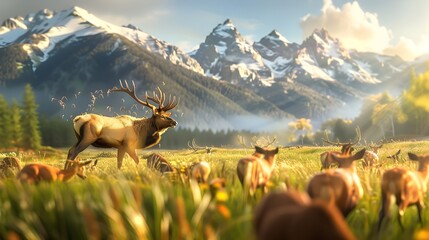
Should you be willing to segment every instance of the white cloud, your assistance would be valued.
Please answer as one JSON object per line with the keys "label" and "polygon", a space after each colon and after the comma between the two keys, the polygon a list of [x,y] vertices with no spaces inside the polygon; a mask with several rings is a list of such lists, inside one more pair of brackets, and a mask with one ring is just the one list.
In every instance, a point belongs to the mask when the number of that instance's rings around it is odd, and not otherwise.
{"label": "white cloud", "polygon": [[346,3],[340,8],[334,6],[331,0],[325,0],[320,15],[306,15],[301,20],[301,26],[305,36],[309,35],[317,28],[325,28],[334,37],[339,38],[345,47],[355,49],[361,51],[370,51],[377,52],[389,46],[392,36],[391,31],[384,26],[380,25],[377,14],[363,11],[358,2],[354,1],[350,3]]}
{"label": "white cloud", "polygon": [[359,51],[367,51],[401,56],[404,60],[412,60],[416,57],[429,52],[429,36],[422,36],[418,43],[411,39],[401,36],[396,44],[392,44],[393,34],[391,30],[380,24],[376,13],[367,12],[362,9],[357,1],[346,3],[340,8],[335,6],[331,0],[324,0],[323,6],[319,15],[307,15],[302,18],[300,23],[305,37],[311,34],[317,28],[324,28],[334,37],[339,39],[346,48],[355,49]]}

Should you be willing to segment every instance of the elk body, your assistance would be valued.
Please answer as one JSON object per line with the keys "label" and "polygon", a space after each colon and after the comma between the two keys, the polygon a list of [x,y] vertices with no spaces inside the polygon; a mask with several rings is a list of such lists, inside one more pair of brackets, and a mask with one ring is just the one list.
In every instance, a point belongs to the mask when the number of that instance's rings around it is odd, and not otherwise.
{"label": "elk body", "polygon": [[362,163],[363,167],[372,167],[379,162],[378,152],[380,148],[382,148],[383,145],[377,145],[379,146],[371,145],[369,147],[371,150],[365,152]]}
{"label": "elk body", "polygon": [[200,183],[207,183],[211,170],[210,164],[208,162],[202,161],[203,162],[199,162],[192,164],[189,168],[190,179],[195,179],[195,180]]}
{"label": "elk body", "polygon": [[268,239],[272,240],[281,239],[319,240],[324,239],[328,240],[335,239],[355,239],[344,218],[335,206],[322,201],[314,200],[310,200],[307,194],[294,191],[289,191],[285,192],[273,192],[263,198],[259,205],[256,208],[254,216],[254,228],[256,233],[257,239]]}
{"label": "elk body", "polygon": [[22,182],[33,183],[38,183],[42,181],[52,182],[53,181],[62,181],[64,182],[69,180],[76,175],[84,179],[86,177],[83,175],[84,167],[90,164],[92,160],[84,161],[86,162],[81,162],[77,160],[74,161],[68,160],[71,166],[67,169],[62,170],[56,167],[51,166],[39,163],[34,163],[24,166],[18,174],[16,178]]}
{"label": "elk body", "polygon": [[16,168],[18,171],[22,169],[21,168],[20,159],[16,157],[5,157],[0,163],[0,170],[5,170],[11,168]]}
{"label": "elk body", "polygon": [[339,168],[334,170],[329,169],[324,172],[314,175],[310,180],[307,186],[307,192],[312,199],[320,199],[329,202],[334,202],[340,211],[346,216],[353,210],[363,195],[363,189],[358,176],[353,162],[360,159],[365,155],[365,149],[362,150],[351,156],[333,156],[333,160],[339,164]]}
{"label": "elk body", "polygon": [[343,143],[339,142],[333,142],[328,139],[323,139],[323,141],[329,144],[336,146],[341,147],[341,151],[340,152],[336,151],[329,151],[325,152],[320,155],[321,165],[321,170],[330,168],[335,162],[333,156],[350,156],[354,150],[353,146],[358,143],[361,139],[361,134],[359,129],[357,127],[356,131],[357,135],[357,139],[353,142]]}
{"label": "elk body", "polygon": [[390,216],[389,209],[393,196],[398,207],[398,222],[403,230],[402,218],[408,206],[413,205],[417,206],[419,220],[422,224],[422,210],[424,207],[424,201],[427,190],[428,175],[429,155],[423,156],[418,156],[412,153],[408,153],[410,160],[418,161],[418,167],[417,171],[413,171],[398,167],[385,171],[382,177],[381,189],[382,201],[381,209],[379,215],[378,229],[380,229],[383,219]]}
{"label": "elk body", "polygon": [[239,160],[237,167],[237,174],[240,181],[243,187],[250,195],[254,194],[257,188],[263,188],[264,193],[268,190],[266,186],[267,183],[275,166],[275,160],[279,149],[270,150],[256,146],[255,147],[255,153],[248,157]]}
{"label": "elk body", "polygon": [[164,157],[159,154],[153,153],[155,154],[151,154],[147,159],[147,165],[148,167],[156,170],[162,173],[171,172],[175,172],[176,170]]}
{"label": "elk body", "polygon": [[[152,117],[148,118],[136,118],[131,116],[125,115],[114,117],[110,117],[94,114],[86,114],[75,117],[73,121],[75,133],[78,139],[77,143],[69,150],[67,158],[69,160],[76,159],[77,155],[91,145],[96,147],[107,148],[117,148],[117,168],[121,168],[125,152],[138,164],[139,159],[136,153],[136,149],[152,147],[160,142],[161,136],[168,128],[177,126],[177,122],[170,117],[171,113],[166,112],[176,107],[175,96],[172,100],[170,97],[168,103],[164,106],[166,98],[164,93],[158,88],[158,92],[151,98],[146,94],[146,100],[144,101],[138,98],[135,93],[136,88],[133,81],[133,90],[130,89],[126,81],[125,86],[120,82],[121,88],[112,88],[109,92],[124,92],[128,94],[138,103],[151,109],[152,111]],[[149,100],[157,104],[157,107],[148,102]]]}

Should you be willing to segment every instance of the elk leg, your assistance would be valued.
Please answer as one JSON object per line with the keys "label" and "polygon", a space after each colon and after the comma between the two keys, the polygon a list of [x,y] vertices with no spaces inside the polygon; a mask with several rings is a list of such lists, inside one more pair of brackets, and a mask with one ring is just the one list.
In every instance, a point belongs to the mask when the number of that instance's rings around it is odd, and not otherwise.
{"label": "elk leg", "polygon": [[[67,160],[74,160],[80,152],[81,152],[97,140],[97,136],[96,135],[91,129],[91,127],[89,123],[85,123],[87,124],[82,125],[80,130],[80,134],[78,138],[78,142],[71,148],[70,149],[68,153]],[[68,168],[70,164],[66,162],[65,167],[66,170]]]}
{"label": "elk leg", "polygon": [[390,198],[384,193],[382,193],[382,200],[381,198],[382,205],[379,214],[379,218],[378,223],[377,230],[380,231],[383,220],[386,215],[386,213],[388,217],[388,212],[390,205]]}
{"label": "elk leg", "polygon": [[125,149],[121,148],[118,148],[117,159],[117,165],[118,169],[120,169],[122,165],[123,160],[125,153]]}
{"label": "elk leg", "polygon": [[404,230],[404,226],[402,222],[405,211],[406,207],[407,209],[408,203],[404,201],[402,201],[399,206],[398,217],[398,221],[402,230]]}
{"label": "elk leg", "polygon": [[418,215],[420,224],[423,225],[423,224],[422,215],[421,217],[422,210],[424,206],[420,201],[417,203],[417,205]]}
{"label": "elk leg", "polygon": [[139,163],[139,159],[135,151],[136,150],[127,149],[127,151],[126,151],[133,160],[135,161],[136,165]]}

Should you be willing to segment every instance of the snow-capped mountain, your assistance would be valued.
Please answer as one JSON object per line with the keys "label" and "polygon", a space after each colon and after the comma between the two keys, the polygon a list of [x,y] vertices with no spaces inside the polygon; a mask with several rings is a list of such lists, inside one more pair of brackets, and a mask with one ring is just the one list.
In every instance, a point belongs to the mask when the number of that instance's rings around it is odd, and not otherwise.
{"label": "snow-capped mountain", "polygon": [[210,34],[206,37],[205,42],[200,44],[199,48],[190,55],[200,63],[206,75],[219,79],[226,80],[234,84],[254,87],[267,86],[271,85],[273,78],[270,69],[265,65],[262,57],[253,47],[250,43],[245,40],[234,25],[228,18],[225,22],[216,26]]}
{"label": "snow-capped mountain", "polygon": [[254,49],[260,54],[263,59],[265,65],[271,70],[274,77],[276,78],[284,76],[287,65],[292,59],[295,55],[299,47],[300,46],[296,43],[289,42],[285,37],[275,30],[274,30],[260,40],[260,41],[253,44]]}
{"label": "snow-capped mountain", "polygon": [[199,73],[203,74],[203,71],[199,64],[187,54],[175,46],[171,45],[148,34],[131,25],[125,26],[117,26],[104,21],[100,19],[81,8],[77,7],[58,12],[54,12],[46,9],[34,14],[30,14],[24,17],[18,17],[5,20],[0,28],[0,48],[13,44],[20,43],[25,45],[23,47],[33,61],[33,70],[38,67],[40,63],[45,61],[49,58],[51,51],[59,47],[64,47],[71,43],[78,41],[83,37],[96,35],[101,33],[116,34],[123,36],[143,48],[160,55],[164,58],[174,63]]}

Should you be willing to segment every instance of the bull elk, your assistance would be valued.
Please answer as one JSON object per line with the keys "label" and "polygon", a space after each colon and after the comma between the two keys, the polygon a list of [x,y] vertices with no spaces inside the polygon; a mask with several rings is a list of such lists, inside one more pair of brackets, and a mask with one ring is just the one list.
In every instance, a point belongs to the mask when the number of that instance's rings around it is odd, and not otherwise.
{"label": "bull elk", "polygon": [[[131,91],[127,81],[123,84],[120,80],[120,88],[115,87],[108,92],[123,92],[128,94],[138,103],[151,109],[152,111],[152,117],[148,118],[136,118],[131,116],[125,115],[110,117],[94,114],[86,114],[75,117],[73,121],[75,133],[78,139],[77,143],[69,150],[67,158],[69,160],[76,159],[77,155],[91,145],[96,147],[107,148],[117,148],[117,168],[121,168],[123,159],[126,152],[138,165],[139,159],[136,153],[136,149],[152,147],[160,142],[162,134],[169,128],[177,126],[177,122],[170,117],[171,113],[169,111],[177,106],[176,97],[169,97],[167,104],[164,105],[166,98],[165,94],[158,88],[156,93],[154,92],[152,97],[145,95],[145,101],[138,98],[136,94],[136,87],[134,82],[132,82],[133,89]],[[157,103],[158,107],[148,102],[150,101]]]}
{"label": "bull elk", "polygon": [[357,137],[355,141],[353,142],[342,143],[338,141],[334,142],[330,141],[328,137],[325,139],[321,139],[325,142],[331,145],[341,147],[341,151],[340,152],[336,151],[330,151],[324,152],[320,155],[321,165],[321,170],[330,168],[333,163],[334,165],[335,161],[333,160],[333,156],[350,156],[354,150],[353,146],[359,142],[360,142],[361,138],[361,134],[359,128],[356,128]]}
{"label": "bull elk", "polygon": [[339,163],[339,168],[334,170],[330,169],[324,172],[314,175],[310,180],[307,186],[307,191],[310,197],[314,199],[321,199],[328,202],[333,201],[345,217],[353,210],[363,195],[363,189],[358,176],[353,162],[360,159],[365,155],[365,149],[362,150],[351,156],[340,156],[334,155],[332,156],[334,161]]}
{"label": "bull elk", "polygon": [[279,239],[298,239],[303,240],[324,239],[328,240],[333,239],[338,239],[351,240],[355,238],[342,215],[334,205],[317,200],[310,200],[307,194],[290,190],[286,192],[273,192],[265,196],[256,208],[254,216],[254,227],[257,239],[261,240],[266,239],[274,240]]}
{"label": "bull elk", "polygon": [[69,180],[76,175],[83,179],[86,178],[83,174],[84,168],[85,166],[90,164],[92,160],[84,161],[86,162],[81,162],[78,160],[68,160],[71,166],[67,169],[62,170],[56,167],[51,166],[39,163],[34,163],[25,165],[17,175],[17,179],[22,182],[33,183],[38,183],[42,181],[52,182],[53,181],[61,181],[65,182]]}
{"label": "bull elk", "polygon": [[275,160],[279,150],[278,148],[271,150],[257,146],[255,146],[255,152],[250,156],[239,160],[237,167],[237,174],[240,181],[245,191],[253,196],[257,188],[263,188],[264,193],[268,191],[268,190],[266,185],[268,181],[275,166]]}
{"label": "bull elk", "polygon": [[425,207],[424,202],[427,190],[427,184],[429,176],[428,171],[429,159],[429,155],[422,156],[418,156],[412,153],[408,153],[409,159],[413,161],[418,161],[418,167],[417,171],[413,171],[398,167],[385,171],[382,177],[381,188],[381,208],[379,213],[378,230],[380,229],[383,219],[390,216],[389,211],[393,195],[398,207],[398,221],[402,229],[404,229],[402,218],[406,210],[409,205],[416,205],[417,207],[418,215],[420,223],[422,223],[422,209]]}
{"label": "bull elk", "polygon": [[362,163],[363,167],[372,167],[379,162],[379,160],[378,153],[379,149],[383,147],[382,143],[381,145],[371,145],[369,146],[370,150],[367,150],[364,155]]}

